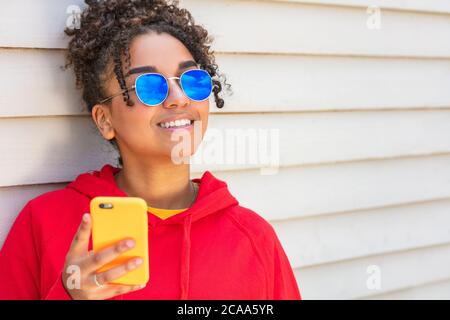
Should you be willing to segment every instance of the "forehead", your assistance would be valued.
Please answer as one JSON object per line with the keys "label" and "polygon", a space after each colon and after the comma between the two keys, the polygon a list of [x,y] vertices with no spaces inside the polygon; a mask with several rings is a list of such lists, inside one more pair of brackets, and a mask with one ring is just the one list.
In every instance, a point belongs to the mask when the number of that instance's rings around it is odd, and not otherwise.
{"label": "forehead", "polygon": [[129,50],[130,54],[131,68],[142,66],[154,66],[161,72],[174,73],[178,68],[181,61],[194,60],[191,54],[181,41],[170,35],[165,33],[160,34],[150,33],[149,34],[139,35],[131,42]]}

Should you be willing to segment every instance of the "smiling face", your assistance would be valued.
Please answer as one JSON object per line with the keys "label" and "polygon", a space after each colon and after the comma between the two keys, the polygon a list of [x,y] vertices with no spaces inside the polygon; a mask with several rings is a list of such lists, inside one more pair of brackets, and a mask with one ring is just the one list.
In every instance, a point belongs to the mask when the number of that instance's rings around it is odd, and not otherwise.
{"label": "smiling face", "polygon": [[[207,127],[209,110],[209,99],[199,102],[189,99],[182,90],[178,80],[169,80],[169,92],[165,101],[159,105],[152,107],[146,106],[138,98],[134,89],[129,91],[130,97],[135,105],[131,107],[126,105],[121,94],[111,100],[111,105],[99,104],[93,107],[92,116],[104,138],[109,140],[115,137],[124,161],[130,157],[150,157],[162,159],[171,158],[173,148],[180,144],[180,140],[173,141],[172,136],[184,135],[190,139],[190,153],[183,156],[193,155]],[[153,72],[161,74],[167,78],[178,77],[187,70],[198,69],[191,54],[181,41],[166,33],[158,34],[154,32],[138,36],[131,42],[129,51],[131,65],[129,72],[125,71],[126,88],[133,86],[136,78],[143,73]],[[201,128],[194,138],[194,124],[177,129],[167,128],[159,124],[169,122],[174,118],[192,120],[196,121],[196,126],[201,123]],[[122,91],[114,74],[105,84],[106,91],[110,96]]]}

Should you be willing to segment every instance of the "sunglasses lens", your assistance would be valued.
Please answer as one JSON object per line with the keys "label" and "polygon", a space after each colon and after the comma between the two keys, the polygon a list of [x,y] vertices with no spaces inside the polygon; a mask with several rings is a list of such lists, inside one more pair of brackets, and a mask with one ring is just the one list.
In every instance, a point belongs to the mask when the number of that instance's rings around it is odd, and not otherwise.
{"label": "sunglasses lens", "polygon": [[149,106],[154,106],[158,105],[164,101],[167,96],[168,92],[168,85],[166,79],[162,75],[156,74],[145,74],[138,77],[136,81],[136,94],[141,101],[143,103]]}
{"label": "sunglasses lens", "polygon": [[183,74],[180,80],[183,90],[187,96],[191,99],[195,101],[202,101],[208,98],[212,91],[212,81],[211,77],[207,71],[199,69],[195,69],[187,71]]}

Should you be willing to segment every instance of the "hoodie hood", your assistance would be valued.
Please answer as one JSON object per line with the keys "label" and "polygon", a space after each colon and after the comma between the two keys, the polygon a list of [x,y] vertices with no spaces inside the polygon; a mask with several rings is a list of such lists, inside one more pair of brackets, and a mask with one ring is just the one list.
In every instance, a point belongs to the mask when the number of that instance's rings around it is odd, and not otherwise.
{"label": "hoodie hood", "polygon": [[[152,214],[148,214],[148,220],[149,228],[156,228],[161,225],[170,224],[179,224],[183,231],[183,235],[181,241],[182,248],[181,253],[180,287],[181,293],[180,299],[187,299],[189,290],[189,275],[191,240],[191,224],[207,216],[218,212],[225,209],[239,204],[235,197],[231,195],[225,182],[214,177],[209,171],[205,171],[201,177],[196,179],[191,180],[200,184],[197,196],[191,207],[184,211],[164,220]],[[72,182],[65,187],[85,195],[89,200],[98,196],[104,196],[127,197],[127,194],[119,188],[113,176],[122,169],[114,167],[109,164],[105,164],[100,171],[91,171],[80,175]]]}

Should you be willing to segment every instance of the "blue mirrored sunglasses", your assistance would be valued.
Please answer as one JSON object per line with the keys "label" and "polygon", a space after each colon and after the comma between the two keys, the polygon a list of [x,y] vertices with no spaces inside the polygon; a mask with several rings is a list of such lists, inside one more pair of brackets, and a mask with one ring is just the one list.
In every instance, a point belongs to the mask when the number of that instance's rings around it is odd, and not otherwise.
{"label": "blue mirrored sunglasses", "polygon": [[200,69],[192,69],[184,72],[178,77],[173,77],[167,78],[161,74],[157,73],[146,73],[142,74],[137,77],[133,86],[122,91],[99,102],[102,104],[130,90],[135,90],[138,99],[146,106],[157,106],[165,101],[169,92],[169,88],[168,79],[176,79],[178,80],[185,95],[190,99],[198,102],[203,101],[209,98],[212,92],[212,79],[210,75],[207,71]]}

